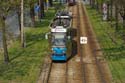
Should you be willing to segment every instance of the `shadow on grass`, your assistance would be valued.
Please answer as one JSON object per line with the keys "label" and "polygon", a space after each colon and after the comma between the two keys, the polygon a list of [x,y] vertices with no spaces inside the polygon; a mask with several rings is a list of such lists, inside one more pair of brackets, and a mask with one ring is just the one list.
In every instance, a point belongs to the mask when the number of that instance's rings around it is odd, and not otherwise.
{"label": "shadow on grass", "polygon": [[[46,19],[42,19],[43,21],[40,22],[35,22],[35,28],[39,28],[40,26],[42,28],[44,27],[48,28],[48,26],[47,25],[49,25],[50,22],[51,22],[46,20]],[[45,20],[45,21],[44,20]]]}
{"label": "shadow on grass", "polygon": [[26,35],[27,41],[26,39],[27,44],[26,47],[28,47],[40,41],[45,40],[45,35],[46,33],[33,34],[27,33]]}
{"label": "shadow on grass", "polygon": [[125,55],[124,57],[125,53],[125,47],[121,46],[122,47],[110,48],[105,48],[103,49],[106,54],[106,56],[105,57],[110,60],[118,60],[125,59]]}
{"label": "shadow on grass", "polygon": [[39,44],[31,45],[33,46],[29,47],[22,49],[23,48],[17,49],[15,48],[13,52],[12,50],[9,54],[11,62],[7,65],[1,62],[0,63],[0,79],[7,80],[12,80],[17,79],[15,80],[19,79],[18,80],[20,79],[21,80],[25,78],[29,78],[28,77],[31,72],[30,71],[34,72],[36,70],[34,69],[39,69],[39,66],[41,63],[42,58],[46,55],[47,55],[48,48],[46,47],[48,47],[46,42],[43,41],[42,43],[46,44],[44,45],[42,45],[39,41]]}
{"label": "shadow on grass", "polygon": [[12,56],[14,57],[10,58],[10,62],[19,57],[20,57],[20,54],[21,56],[24,52],[24,50],[21,50],[12,54],[17,56]]}
{"label": "shadow on grass", "polygon": [[26,64],[24,62],[16,61],[17,62],[12,62],[7,65],[3,63],[0,64],[0,76],[2,79],[11,80],[21,76],[29,75],[28,74],[27,70],[29,67],[23,64]]}
{"label": "shadow on grass", "polygon": [[[18,45],[10,50],[9,53],[11,63],[12,61],[19,58],[20,57],[25,56],[23,55],[28,55],[32,53],[37,51],[39,53],[39,49],[38,51],[34,49],[38,49],[37,48],[33,48],[33,47],[37,47],[38,46],[36,45],[39,44],[40,46],[39,45],[38,48],[42,48],[41,49],[43,48],[39,47],[42,46],[45,42],[46,45],[48,43],[46,39],[45,41],[45,35],[46,31],[45,29],[42,30],[45,30],[45,32],[40,33],[42,32],[41,31],[38,33],[36,33],[38,31],[34,31],[36,32],[34,33],[28,32],[26,34],[26,48],[23,48],[23,49],[19,46],[21,45]],[[34,30],[33,28],[32,32]]]}

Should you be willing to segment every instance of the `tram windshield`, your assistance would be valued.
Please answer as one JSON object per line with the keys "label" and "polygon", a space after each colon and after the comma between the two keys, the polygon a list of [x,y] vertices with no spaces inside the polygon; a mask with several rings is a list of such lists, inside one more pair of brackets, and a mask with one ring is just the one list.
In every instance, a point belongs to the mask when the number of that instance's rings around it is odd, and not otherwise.
{"label": "tram windshield", "polygon": [[54,35],[53,44],[55,46],[65,46],[65,35],[61,35],[57,34],[59,35]]}

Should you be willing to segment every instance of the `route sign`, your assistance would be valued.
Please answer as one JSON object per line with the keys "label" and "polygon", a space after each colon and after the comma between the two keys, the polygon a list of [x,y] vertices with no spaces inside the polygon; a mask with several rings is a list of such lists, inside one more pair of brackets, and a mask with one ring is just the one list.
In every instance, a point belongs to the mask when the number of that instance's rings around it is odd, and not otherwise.
{"label": "route sign", "polygon": [[80,44],[87,44],[87,37],[80,37]]}

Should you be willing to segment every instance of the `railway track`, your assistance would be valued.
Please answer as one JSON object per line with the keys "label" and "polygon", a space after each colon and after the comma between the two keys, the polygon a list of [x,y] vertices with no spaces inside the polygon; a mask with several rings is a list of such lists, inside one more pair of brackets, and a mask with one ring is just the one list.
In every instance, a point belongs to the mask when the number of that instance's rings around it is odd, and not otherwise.
{"label": "railway track", "polygon": [[69,63],[63,62],[56,62],[50,61],[49,64],[47,59],[46,58],[44,65],[43,63],[43,67],[41,73],[41,74],[37,83],[68,83],[67,81],[68,79],[67,80],[68,74],[68,66],[67,68],[68,64]]}
{"label": "railway track", "polygon": [[70,8],[70,12],[71,10],[73,13],[73,18],[72,25],[73,33],[72,31],[73,35],[73,41],[76,43],[72,43],[76,45],[73,45],[73,50],[72,48],[73,52],[72,54],[73,56],[68,62],[69,66],[68,64],[68,83],[83,83],[83,77],[82,79],[83,76],[81,72],[82,72],[82,66],[80,61],[79,52],[78,53],[79,48],[78,41],[79,43],[78,37],[79,39],[78,34],[78,29],[77,24],[78,26],[77,22],[78,24],[77,17],[77,5],[73,6]]}
{"label": "railway track", "polygon": [[51,66],[51,68],[48,79],[47,83],[67,83],[67,76],[68,68],[67,70],[68,66],[67,68],[68,64],[64,62],[61,63],[57,62],[59,63],[53,62]]}
{"label": "railway track", "polygon": [[80,51],[82,55],[83,55],[85,56],[81,56],[83,60],[83,68],[84,78],[85,76],[84,81],[86,83],[111,83],[111,80],[109,76],[105,70],[107,70],[106,67],[106,63],[102,57],[103,57],[98,42],[97,44],[97,40],[91,26],[89,21],[87,17],[88,17],[85,11],[85,9],[82,3],[83,2],[79,2],[79,12],[78,16],[81,16],[77,18],[80,19],[80,24],[77,25],[80,25],[80,29],[79,27],[80,32],[78,33],[82,33],[79,35],[88,37],[88,44],[83,46],[80,46],[80,47],[82,51]]}
{"label": "railway track", "polygon": [[[83,50],[82,46],[81,46],[79,40],[78,42],[78,48],[79,52],[78,53],[80,57],[81,66],[82,70],[81,68],[82,72],[82,76],[83,80],[82,79],[83,83],[87,83],[85,77],[85,71],[86,73],[85,65],[83,61],[83,57],[82,48]],[[77,16],[78,14],[77,19],[77,25],[78,31],[77,36],[78,34],[78,41],[79,39],[80,41],[81,31],[80,27],[81,29],[81,25],[80,18],[81,20],[80,15],[80,8],[78,3],[77,8]]]}
{"label": "railway track", "polygon": [[[84,23],[85,28],[84,26],[85,30],[84,28],[85,32],[85,34],[83,34],[87,36],[89,41],[88,44],[88,49],[90,50],[90,54],[89,58],[91,59],[91,62],[89,62],[89,64],[84,64],[87,66],[85,67],[89,69],[86,69],[87,71],[92,68],[93,68],[93,69],[95,73],[96,79],[95,77],[93,81],[95,81],[95,83],[106,83],[105,79],[102,77],[104,77],[102,71],[101,70],[100,63],[97,58],[97,55],[96,50],[98,50],[97,45],[96,47],[94,41],[95,43],[95,37],[93,37],[93,35],[89,25],[89,23],[87,23],[88,21],[87,17],[85,15],[85,11],[81,3],[81,9],[84,16],[83,16],[85,24]],[[88,74],[89,76],[89,71]],[[89,79],[88,81],[90,81]],[[91,63],[91,66],[90,64]]]}

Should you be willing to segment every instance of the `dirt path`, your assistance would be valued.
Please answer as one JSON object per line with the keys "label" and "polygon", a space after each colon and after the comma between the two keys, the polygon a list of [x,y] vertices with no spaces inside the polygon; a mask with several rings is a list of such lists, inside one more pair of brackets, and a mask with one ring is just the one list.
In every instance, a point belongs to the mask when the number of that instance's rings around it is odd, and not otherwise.
{"label": "dirt path", "polygon": [[83,4],[82,5],[82,1],[79,1],[78,6],[79,4],[79,12],[80,16],[79,14],[80,18],[79,16],[80,22],[80,30],[81,36],[84,36],[88,38],[88,43],[86,45],[82,45],[81,48],[82,48],[83,60],[85,68],[85,77],[86,83],[111,83],[111,75],[107,64],[103,57],[103,55],[101,51],[100,52],[100,47],[98,43],[95,35],[90,22],[89,23],[88,17],[86,13],[86,11]]}

